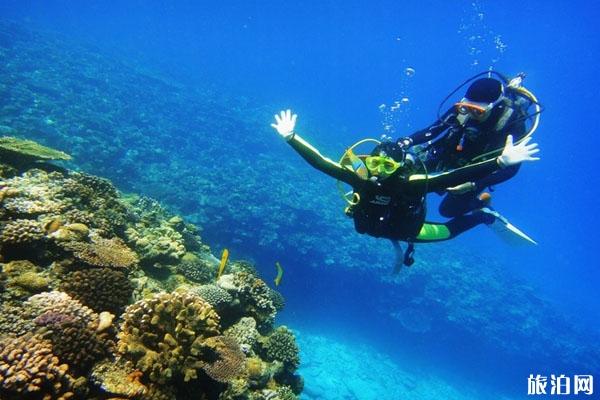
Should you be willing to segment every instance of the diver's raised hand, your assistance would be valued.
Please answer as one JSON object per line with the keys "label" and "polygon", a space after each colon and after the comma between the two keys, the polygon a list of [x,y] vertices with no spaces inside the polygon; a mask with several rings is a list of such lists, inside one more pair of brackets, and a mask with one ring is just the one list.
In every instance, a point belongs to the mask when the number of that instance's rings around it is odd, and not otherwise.
{"label": "diver's raised hand", "polygon": [[294,132],[293,132],[297,118],[297,114],[292,114],[290,109],[285,111],[281,111],[279,115],[276,114],[275,116],[276,123],[270,125],[288,142],[293,136]]}
{"label": "diver's raised hand", "polygon": [[512,135],[507,135],[506,142],[503,152],[497,159],[498,163],[502,168],[518,164],[524,161],[534,161],[539,160],[539,157],[533,157],[533,155],[539,152],[538,144],[536,143],[528,144],[532,138],[530,136],[517,145],[513,145],[513,139]]}

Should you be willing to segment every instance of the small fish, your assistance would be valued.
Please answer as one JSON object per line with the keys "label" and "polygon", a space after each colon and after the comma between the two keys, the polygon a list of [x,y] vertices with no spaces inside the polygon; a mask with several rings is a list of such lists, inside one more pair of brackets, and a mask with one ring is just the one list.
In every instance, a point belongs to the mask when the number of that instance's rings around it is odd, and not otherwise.
{"label": "small fish", "polygon": [[222,254],[221,259],[220,266],[219,266],[216,278],[218,280],[221,276],[224,270],[229,256],[229,252],[228,249],[224,249]]}
{"label": "small fish", "polygon": [[277,270],[277,274],[274,280],[275,285],[278,287],[281,282],[283,275],[283,269],[279,262],[277,262],[275,263]]}

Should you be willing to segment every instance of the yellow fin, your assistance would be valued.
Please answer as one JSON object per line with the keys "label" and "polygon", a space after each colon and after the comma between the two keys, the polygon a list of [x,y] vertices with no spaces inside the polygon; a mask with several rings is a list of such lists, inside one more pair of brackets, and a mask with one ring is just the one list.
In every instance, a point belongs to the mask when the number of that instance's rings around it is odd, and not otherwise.
{"label": "yellow fin", "polygon": [[222,254],[221,259],[220,265],[217,274],[216,279],[219,279],[221,276],[224,270],[229,256],[229,252],[228,249],[224,249]]}
{"label": "yellow fin", "polygon": [[279,262],[277,262],[275,263],[277,270],[277,274],[274,280],[275,285],[278,287],[281,282],[283,275],[283,269]]}

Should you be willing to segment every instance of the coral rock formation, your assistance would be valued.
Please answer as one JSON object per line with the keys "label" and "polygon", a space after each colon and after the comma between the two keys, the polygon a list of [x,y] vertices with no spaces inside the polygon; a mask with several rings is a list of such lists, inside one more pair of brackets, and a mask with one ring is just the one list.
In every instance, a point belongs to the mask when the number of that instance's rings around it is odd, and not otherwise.
{"label": "coral rock formation", "polygon": [[197,295],[176,293],[159,293],[147,299],[138,301],[127,308],[123,316],[123,322],[119,335],[118,351],[133,362],[151,381],[162,383],[178,380],[188,381],[196,378],[199,360],[197,356],[204,340],[210,337],[219,335],[219,317],[210,304]]}

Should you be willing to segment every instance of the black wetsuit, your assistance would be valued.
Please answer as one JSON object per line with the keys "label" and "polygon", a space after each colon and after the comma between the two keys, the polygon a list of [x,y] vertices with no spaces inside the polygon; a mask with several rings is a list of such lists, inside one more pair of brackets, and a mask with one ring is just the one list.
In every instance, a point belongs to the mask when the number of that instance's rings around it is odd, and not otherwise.
{"label": "black wetsuit", "polygon": [[[519,140],[528,132],[525,121],[527,110],[531,104],[530,100],[509,92],[504,100],[493,109],[491,114],[485,121],[481,122],[471,119],[462,124],[458,121],[459,116],[454,108],[447,111],[442,118],[423,130],[418,131],[410,136],[414,149],[422,157],[429,171],[441,172],[456,169],[474,162],[488,159],[499,155],[504,147],[506,138],[510,133],[515,143]],[[440,214],[447,217],[454,217],[482,207],[486,204],[479,199],[478,195],[487,188],[507,180],[515,176],[521,164],[498,170],[480,179],[471,180],[476,184],[474,190],[463,194],[456,194],[448,193],[440,205]],[[446,192],[443,187],[437,194],[442,194]]]}
{"label": "black wetsuit", "polygon": [[493,217],[482,213],[458,217],[444,224],[425,222],[426,211],[425,202],[426,193],[443,189],[466,181],[480,179],[493,173],[500,168],[495,158],[456,170],[430,175],[409,171],[398,171],[386,179],[382,180],[365,179],[352,170],[323,156],[307,142],[296,134],[288,142],[309,164],[330,176],[351,186],[360,199],[352,208],[351,216],[354,220],[357,232],[390,239],[414,242],[426,242],[447,240],[479,224],[493,222]]}

